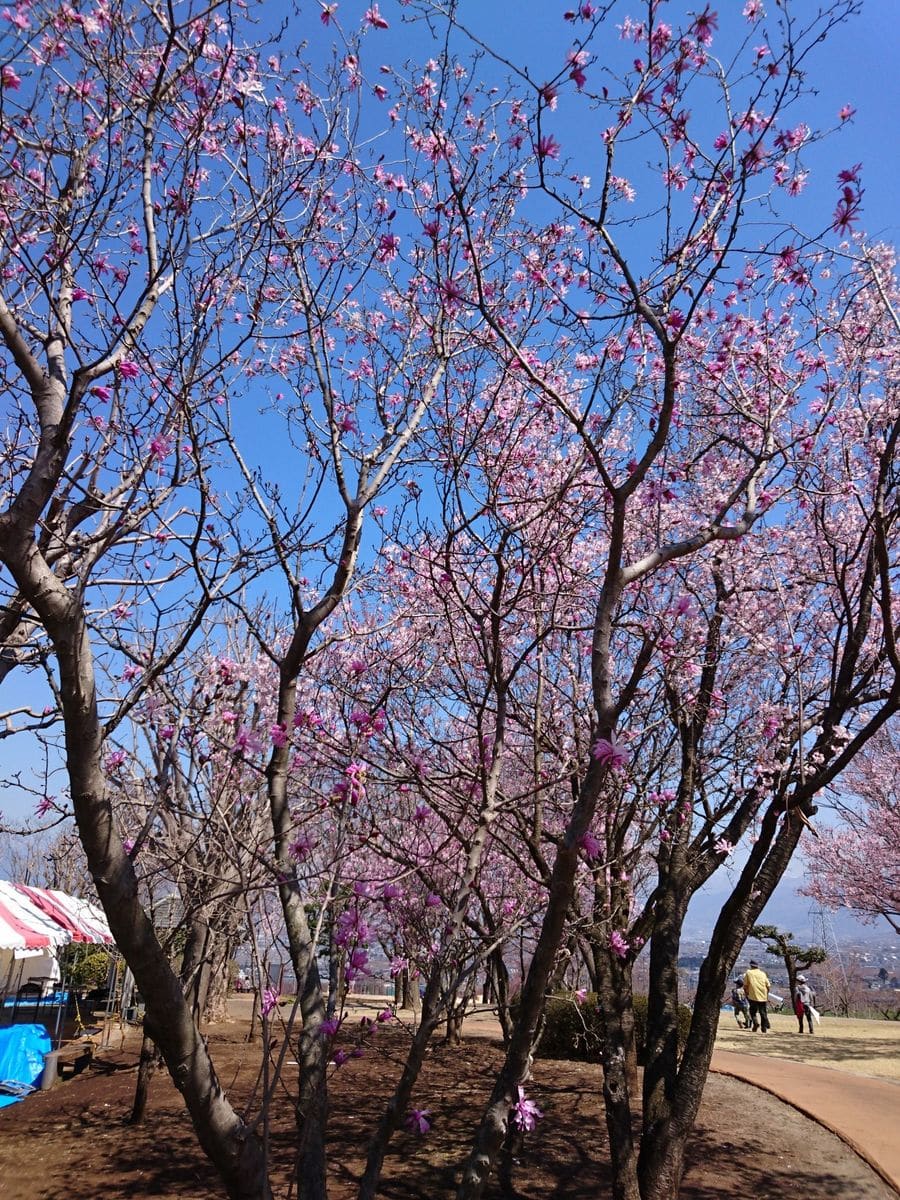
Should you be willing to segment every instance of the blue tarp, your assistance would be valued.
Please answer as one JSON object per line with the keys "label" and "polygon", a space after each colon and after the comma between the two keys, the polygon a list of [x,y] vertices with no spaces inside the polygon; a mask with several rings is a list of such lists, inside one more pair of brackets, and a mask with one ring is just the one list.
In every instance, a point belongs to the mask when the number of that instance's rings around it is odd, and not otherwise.
{"label": "blue tarp", "polygon": [[3,1089],[3,1083],[7,1081],[11,1085],[29,1085],[33,1088],[38,1086],[44,1065],[44,1055],[51,1050],[51,1039],[46,1027],[36,1024],[24,1024],[0,1028],[0,1108],[15,1102],[24,1096],[11,1094]]}
{"label": "blue tarp", "polygon": [[37,1007],[57,1007],[69,1001],[69,991],[55,991],[42,998],[31,995],[22,996],[17,999],[15,996],[8,996],[3,1003],[5,1007],[17,1007],[24,1010]]}

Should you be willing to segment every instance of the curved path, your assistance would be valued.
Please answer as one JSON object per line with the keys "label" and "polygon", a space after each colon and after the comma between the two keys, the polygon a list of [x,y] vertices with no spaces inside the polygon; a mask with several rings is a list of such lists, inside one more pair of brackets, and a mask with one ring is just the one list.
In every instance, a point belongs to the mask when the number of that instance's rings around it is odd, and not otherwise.
{"label": "curved path", "polygon": [[713,1054],[712,1070],[750,1083],[767,1091],[802,1112],[833,1132],[849,1145],[900,1195],[900,1083],[758,1054],[736,1052],[716,1049]]}

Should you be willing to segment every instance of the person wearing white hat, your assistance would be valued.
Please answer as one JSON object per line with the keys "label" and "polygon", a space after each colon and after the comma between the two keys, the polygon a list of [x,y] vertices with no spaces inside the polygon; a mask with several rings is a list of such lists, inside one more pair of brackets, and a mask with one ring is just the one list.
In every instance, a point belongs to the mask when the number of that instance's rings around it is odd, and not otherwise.
{"label": "person wearing white hat", "polygon": [[804,1017],[807,1021],[809,1035],[813,1034],[813,1010],[815,1003],[815,994],[804,975],[800,974],[796,978],[796,985],[794,999],[794,1011],[798,1019],[799,1027],[798,1031],[801,1035],[804,1031]]}

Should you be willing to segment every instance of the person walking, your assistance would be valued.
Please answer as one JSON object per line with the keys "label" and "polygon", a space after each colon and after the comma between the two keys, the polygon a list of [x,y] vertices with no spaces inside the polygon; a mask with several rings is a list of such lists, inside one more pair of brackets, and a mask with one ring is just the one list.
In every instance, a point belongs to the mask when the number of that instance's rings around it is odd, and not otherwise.
{"label": "person walking", "polygon": [[749,1004],[753,1031],[768,1032],[770,1027],[767,1009],[768,996],[771,986],[769,979],[756,960],[750,960],[749,968],[745,973],[743,979],[743,988]]}
{"label": "person walking", "polygon": [[804,1031],[804,1017],[807,1021],[809,1034],[813,1035],[813,1011],[815,1004],[815,994],[809,985],[805,976],[801,974],[796,977],[796,986],[794,1000],[794,1011],[798,1019],[799,1027],[798,1031],[801,1035]]}
{"label": "person walking", "polygon": [[731,992],[731,1000],[736,1021],[739,1028],[749,1029],[751,1025],[749,1003],[744,991],[742,978],[738,977],[734,981],[734,985]]}

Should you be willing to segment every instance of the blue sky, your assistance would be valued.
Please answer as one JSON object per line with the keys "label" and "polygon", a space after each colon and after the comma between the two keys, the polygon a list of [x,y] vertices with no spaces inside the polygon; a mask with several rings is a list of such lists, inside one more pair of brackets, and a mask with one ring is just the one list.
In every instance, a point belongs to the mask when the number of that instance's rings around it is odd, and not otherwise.
{"label": "blue sky", "polygon": [[[808,188],[795,210],[797,223],[807,229],[826,226],[837,198],[836,175],[842,167],[862,162],[865,194],[861,227],[871,236],[896,241],[900,232],[900,172],[897,167],[900,120],[900,39],[897,0],[858,0],[859,13],[838,26],[806,60],[807,81],[813,92],[795,112],[815,129],[835,126],[839,110],[848,103],[857,110],[852,122],[811,152],[809,163],[812,168]],[[561,67],[581,28],[561,19],[564,12],[576,5],[560,0],[458,0],[459,22],[511,65],[527,71],[534,82],[544,82],[550,71]],[[411,19],[413,8],[399,0],[382,0],[379,7],[390,28],[369,31],[364,44],[363,66],[371,73],[381,61],[399,68],[405,60],[421,62],[437,49],[422,22]],[[571,89],[561,96],[554,129],[568,154],[575,149],[591,155],[593,130],[575,125]],[[723,51],[748,28],[741,14],[745,0],[712,0],[709,7],[717,11],[719,30],[713,49]],[[601,56],[621,54],[621,45],[609,35],[627,14],[641,16],[644,6],[641,0],[621,0],[594,48]],[[769,23],[786,7],[797,21],[807,20],[820,6],[819,0],[765,0]],[[686,13],[703,11],[706,1],[662,0],[658,19],[677,25]],[[351,30],[368,6],[367,0],[341,0],[336,14],[345,29]],[[509,71],[502,65],[485,61],[472,77],[476,81],[489,77],[499,83]],[[316,22],[309,34],[312,51],[321,49],[330,32]]]}

